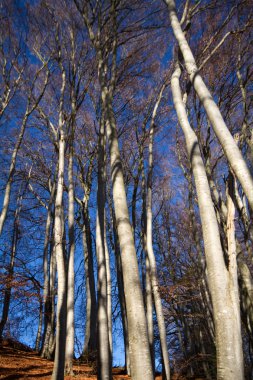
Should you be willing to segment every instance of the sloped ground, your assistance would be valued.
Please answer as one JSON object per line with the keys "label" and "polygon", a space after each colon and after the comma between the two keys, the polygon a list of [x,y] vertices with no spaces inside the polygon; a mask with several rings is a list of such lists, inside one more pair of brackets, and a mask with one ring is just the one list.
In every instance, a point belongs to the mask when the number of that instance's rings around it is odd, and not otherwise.
{"label": "sloped ground", "polygon": [[[0,347],[0,380],[20,380],[27,379],[32,380],[36,379],[39,380],[50,379],[53,368],[53,362],[41,358],[34,352],[27,347],[18,342],[16,342],[9,340],[4,340]],[[84,364],[79,364],[75,361],[74,370],[75,376],[65,376],[65,380],[94,380],[98,378],[94,374],[92,368]],[[113,368],[113,380],[125,380],[130,378],[123,374],[121,368]],[[157,377],[156,380],[161,380],[161,377]]]}
{"label": "sloped ground", "polygon": [[[40,358],[37,354],[28,347],[18,342],[9,339],[7,340],[3,340],[0,344],[0,380],[23,380],[25,379],[38,380],[50,379],[53,368],[53,362],[45,359]],[[75,361],[74,366],[74,372],[75,376],[65,376],[65,380],[96,380],[97,378],[92,368],[87,365],[78,363],[78,361]],[[126,376],[121,368],[113,368],[113,380],[131,380],[127,375]],[[170,380],[187,380],[187,378],[174,374]],[[157,376],[155,380],[162,380],[162,376]],[[201,378],[190,379],[193,380],[205,380]]]}

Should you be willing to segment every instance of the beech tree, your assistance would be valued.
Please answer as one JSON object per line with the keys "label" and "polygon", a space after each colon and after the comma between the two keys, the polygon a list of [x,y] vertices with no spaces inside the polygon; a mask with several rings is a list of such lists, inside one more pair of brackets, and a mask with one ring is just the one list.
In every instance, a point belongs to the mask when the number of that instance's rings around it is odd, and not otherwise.
{"label": "beech tree", "polygon": [[91,365],[99,379],[113,379],[113,365],[119,362],[118,351],[124,345],[125,371],[134,379],[154,379],[158,368],[167,380],[172,376],[243,379],[252,379],[253,358],[252,319],[252,251],[253,241],[252,218],[253,199],[252,160],[252,8],[249,0],[218,1],[214,0],[145,2],[137,0],[75,1],[56,0],[53,4],[43,1],[8,2],[1,1],[0,75],[0,127],[2,131],[0,162],[3,168],[0,177],[1,202],[0,233],[2,259],[0,289],[2,295],[0,332],[2,339],[11,335],[32,345],[42,357],[54,361],[52,379],[62,380],[65,375],[75,375],[75,358]]}

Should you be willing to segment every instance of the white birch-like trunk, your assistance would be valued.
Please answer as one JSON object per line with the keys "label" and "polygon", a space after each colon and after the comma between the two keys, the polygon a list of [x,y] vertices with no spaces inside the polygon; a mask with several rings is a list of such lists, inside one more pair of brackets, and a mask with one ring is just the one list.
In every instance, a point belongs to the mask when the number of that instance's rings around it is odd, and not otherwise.
{"label": "white birch-like trunk", "polygon": [[23,118],[21,127],[14,149],[12,154],[8,177],[5,189],[4,197],[3,201],[3,205],[0,216],[0,236],[1,236],[4,225],[6,219],[7,213],[9,206],[11,192],[11,188],[15,172],[17,156],[19,150],[22,143],[28,119],[31,114],[35,109],[38,105],[44,93],[48,81],[49,71],[47,72],[42,90],[32,106],[31,105],[31,94],[34,88],[35,83],[37,78],[38,78],[39,74],[44,68],[44,63],[43,66],[40,68],[38,70],[33,81],[29,96],[28,97],[28,102],[25,113]]}
{"label": "white birch-like trunk", "polygon": [[151,357],[150,353],[144,305],[137,260],[132,229],[130,222],[127,204],[123,174],[118,142],[116,127],[112,106],[112,99],[104,87],[102,90],[102,99],[105,112],[106,126],[106,131],[109,144],[113,195],[116,222],[121,254],[123,276],[128,325],[130,362],[131,368],[131,375],[133,379],[138,380],[146,379],[147,380],[153,380],[153,373]]}
{"label": "white birch-like trunk", "polygon": [[25,131],[27,123],[28,117],[28,111],[26,111],[22,124],[18,137],[17,141],[16,143],[12,154],[10,166],[8,178],[5,189],[4,197],[3,201],[3,205],[0,217],[0,236],[1,236],[4,224],[6,219],[7,213],[9,206],[11,192],[11,188],[15,171],[17,155],[21,145]]}
{"label": "white birch-like trunk", "polygon": [[175,2],[174,0],[165,0],[168,6],[170,19],[174,35],[178,43],[185,62],[186,69],[195,90],[202,104],[213,127],[215,133],[221,145],[229,163],[234,173],[238,179],[248,199],[249,205],[253,211],[253,179],[248,167],[233,137],[227,127],[219,109],[212,96],[199,73],[194,56],[186,39],[177,16]]}
{"label": "white birch-like trunk", "polygon": [[125,299],[124,291],[124,287],[122,271],[122,266],[119,246],[118,242],[116,229],[115,224],[115,217],[113,212],[111,202],[110,204],[110,208],[112,220],[114,240],[115,259],[116,263],[117,275],[117,280],[119,296],[120,305],[122,322],[124,342],[125,352],[125,366],[127,374],[130,376],[130,368],[129,347],[128,334],[127,319]]}
{"label": "white birch-like trunk", "polygon": [[69,155],[68,172],[69,187],[68,188],[68,202],[69,200],[68,212],[69,241],[68,270],[67,273],[68,278],[67,285],[67,312],[66,335],[66,341],[65,364],[65,370],[66,374],[73,375],[74,342],[75,333],[74,320],[74,296],[75,282],[74,259],[75,247],[74,224],[74,193],[73,170],[73,141],[71,141],[70,151]]}
{"label": "white birch-like trunk", "polygon": [[66,283],[67,279],[66,272],[65,248],[63,244],[64,236],[64,215],[63,204],[64,182],[65,152],[65,136],[63,128],[64,123],[63,118],[63,105],[66,80],[66,75],[61,64],[62,76],[62,80],[59,117],[59,141],[58,146],[59,150],[58,177],[56,194],[55,207],[54,241],[55,245],[55,251],[57,270],[58,282],[57,280],[58,288],[56,323],[56,335],[55,350],[54,365],[52,377],[52,380],[61,380],[64,378],[65,360],[66,336],[66,301],[67,303]]}
{"label": "white birch-like trunk", "polygon": [[64,225],[63,224],[63,197],[64,175],[65,138],[63,130],[60,131],[59,150],[59,162],[58,177],[55,207],[55,221],[54,232],[55,250],[57,270],[58,282],[57,312],[56,317],[56,343],[55,350],[54,367],[52,376],[52,380],[61,380],[64,378],[65,356],[66,334],[66,272],[63,242]]}
{"label": "white birch-like trunk", "polygon": [[244,366],[241,333],[241,315],[240,311],[239,290],[238,283],[237,260],[236,250],[235,227],[235,222],[234,224],[235,216],[234,191],[234,185],[235,179],[230,171],[227,182],[226,194],[227,196],[227,234],[228,254],[229,264],[228,268],[229,284],[229,295],[231,303],[231,307],[233,311],[233,318],[234,328],[236,332],[234,339],[234,352],[236,363],[238,367],[238,376],[240,376],[240,370],[243,378]]}
{"label": "white birch-like trunk", "polygon": [[89,16],[87,12],[87,8],[81,8],[76,0],[75,4],[82,15],[87,28],[91,42],[95,48],[98,61],[98,69],[99,81],[101,86],[102,102],[102,107],[106,124],[106,133],[109,145],[111,169],[111,174],[116,223],[122,260],[122,266],[128,325],[129,341],[129,348],[131,371],[131,375],[134,380],[153,380],[153,374],[151,358],[150,354],[144,305],[133,235],[128,209],[122,167],[119,150],[116,126],[112,105],[113,96],[112,94],[116,79],[117,28],[116,2],[112,0],[110,10],[113,22],[113,26],[114,32],[112,45],[110,48],[112,55],[112,60],[111,73],[109,83],[107,83],[107,60],[108,54],[103,55],[104,43],[102,40],[101,25],[99,22],[97,35],[95,35],[89,20]]}
{"label": "white birch-like trunk", "polygon": [[[155,373],[155,364],[154,341],[154,335],[153,312],[153,299],[152,294],[151,275],[151,271],[150,264],[147,252],[147,220],[146,197],[146,186],[144,166],[144,144],[143,142],[139,149],[139,153],[140,157],[139,166],[138,170],[139,170],[141,174],[142,200],[142,223],[141,238],[143,250],[142,255],[145,260],[145,266],[143,262],[142,269],[142,283],[144,295],[144,300],[146,315],[148,335],[149,345],[152,364],[153,369],[153,373]],[[145,135],[145,129],[142,134]],[[136,193],[137,191],[137,185],[136,187]]]}
{"label": "white birch-like trunk", "polygon": [[[177,65],[171,80],[171,85],[174,103],[180,125],[184,133],[186,142],[187,150],[192,169],[196,187],[201,221],[207,267],[208,283],[212,299],[215,325],[215,329],[217,356],[217,380],[223,380],[227,379],[234,380],[244,380],[243,366],[241,365],[242,349],[241,332],[238,327],[237,318],[237,313],[235,313],[234,303],[231,299],[231,295],[235,290],[235,288],[230,288],[231,284],[225,263],[221,244],[218,223],[216,217],[204,164],[201,155],[196,135],[189,123],[179,84],[179,80],[181,72],[179,65]],[[236,354],[241,351],[241,355]]]}
{"label": "white birch-like trunk", "polygon": [[145,276],[145,295],[146,315],[147,321],[148,335],[150,351],[153,369],[154,374],[155,372],[155,362],[154,341],[154,334],[153,313],[153,299],[152,295],[151,274],[151,270],[150,266],[149,259],[146,252],[145,265],[146,269]]}
{"label": "white birch-like trunk", "polygon": [[[55,299],[56,291],[55,287],[56,277],[56,259],[55,244],[54,239],[53,237],[51,244],[50,268],[50,276],[49,280],[50,284],[50,303],[51,301],[50,308],[51,308],[50,313],[49,337],[48,344],[48,348],[47,352],[50,359],[52,360],[55,349],[55,345],[56,341],[55,336],[55,329],[56,325],[55,316],[56,311],[55,304]],[[53,226],[52,236],[54,236],[54,228]],[[55,220],[55,215],[54,218]],[[54,222],[53,225],[54,227]]]}
{"label": "white birch-like trunk", "polygon": [[167,344],[166,329],[163,312],[161,299],[159,291],[159,284],[157,278],[157,273],[155,256],[153,251],[152,234],[152,183],[153,161],[153,148],[154,126],[155,118],[159,104],[161,100],[163,92],[165,88],[165,83],[161,89],[158,96],[152,115],[149,136],[149,162],[148,169],[147,192],[147,227],[146,234],[147,244],[146,244],[149,263],[150,269],[150,277],[154,301],[157,320],[158,324],[160,339],[164,370],[164,373],[167,380],[171,379],[170,378],[170,371],[168,351]]}
{"label": "white birch-like trunk", "polygon": [[109,344],[110,353],[111,359],[109,360],[112,360],[113,351],[112,350],[112,284],[111,277],[110,262],[110,258],[106,237],[106,233],[104,238],[105,252],[105,257],[106,269],[107,289],[107,312],[108,324]]}
{"label": "white birch-like trunk", "polygon": [[98,162],[98,177],[97,200],[97,210],[96,233],[97,274],[97,301],[98,305],[97,316],[97,328],[98,334],[97,338],[98,342],[98,380],[108,380],[112,379],[111,366],[110,339],[109,335],[108,312],[108,299],[107,282],[106,249],[107,251],[106,242],[105,209],[105,136],[103,118],[101,121],[100,128]]}

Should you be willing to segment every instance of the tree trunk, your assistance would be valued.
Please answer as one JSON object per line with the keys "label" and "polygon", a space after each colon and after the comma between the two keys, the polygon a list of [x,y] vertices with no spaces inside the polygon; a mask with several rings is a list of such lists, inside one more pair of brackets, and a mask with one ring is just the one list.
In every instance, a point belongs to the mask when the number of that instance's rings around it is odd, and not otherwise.
{"label": "tree trunk", "polygon": [[1,236],[4,224],[6,219],[7,213],[9,206],[11,192],[11,188],[15,171],[17,155],[21,144],[22,142],[26,127],[28,118],[28,112],[26,111],[18,137],[18,138],[13,151],[11,161],[8,178],[5,190],[2,210],[0,216],[0,236]]}
{"label": "tree trunk", "polygon": [[145,298],[146,314],[148,333],[149,345],[151,358],[152,362],[153,371],[155,374],[155,362],[154,341],[154,334],[153,313],[153,299],[152,294],[151,275],[151,271],[150,264],[148,256],[146,251],[145,264],[146,269],[145,276]]}
{"label": "tree trunk", "polygon": [[82,357],[89,356],[94,357],[96,350],[96,336],[97,306],[96,294],[94,274],[93,265],[93,257],[91,235],[89,221],[88,210],[88,206],[83,212],[83,217],[84,221],[82,235],[84,255],[85,274],[86,280],[86,319],[85,334],[84,347]]}
{"label": "tree trunk", "polygon": [[45,309],[44,307],[45,318],[42,349],[41,350],[41,357],[48,359],[52,359],[52,356],[54,349],[52,345],[52,342],[54,347],[54,337],[55,321],[54,323],[55,317],[55,282],[56,268],[55,255],[54,232],[54,215],[53,213],[52,218],[50,237],[50,255],[49,270],[48,283],[49,281],[48,290],[48,296],[46,300]]}
{"label": "tree trunk", "polygon": [[69,182],[68,195],[69,202],[68,213],[69,239],[69,244],[68,267],[67,274],[68,278],[67,283],[67,313],[66,336],[66,342],[65,365],[65,372],[69,375],[73,375],[73,368],[74,346],[75,331],[74,322],[74,295],[75,285],[74,262],[75,245],[74,222],[74,193],[73,170],[73,137],[71,141],[69,156],[68,177]]}
{"label": "tree trunk", "polygon": [[249,337],[251,344],[252,349],[253,347],[253,282],[251,274],[249,269],[246,263],[239,261],[238,265],[239,269],[240,277],[240,285],[241,304],[243,320],[245,324]]}
{"label": "tree trunk", "polygon": [[130,365],[129,350],[128,329],[127,320],[126,307],[124,289],[121,258],[120,254],[120,250],[117,235],[115,217],[111,202],[111,198],[108,196],[109,200],[110,211],[111,217],[111,221],[113,228],[114,247],[116,267],[118,289],[120,305],[122,324],[123,329],[123,333],[125,352],[125,366],[126,372],[130,377]]}
{"label": "tree trunk", "polygon": [[229,264],[228,268],[229,284],[229,293],[228,297],[230,297],[231,307],[233,310],[233,320],[235,333],[233,350],[236,358],[236,363],[238,367],[238,379],[244,375],[244,366],[242,346],[241,327],[241,317],[240,312],[239,293],[238,282],[237,263],[236,250],[235,227],[234,221],[235,217],[234,190],[234,183],[235,179],[232,173],[230,171],[228,176],[226,194],[227,192],[227,232],[228,254]]}
{"label": "tree trunk", "polygon": [[39,295],[39,320],[37,333],[35,345],[35,351],[38,352],[39,352],[40,348],[42,332],[43,318],[43,303],[42,298],[40,292]]}
{"label": "tree trunk", "polygon": [[97,324],[98,334],[97,338],[98,342],[98,380],[109,380],[112,378],[111,367],[111,361],[110,342],[108,318],[108,293],[107,289],[108,283],[107,275],[106,254],[107,247],[106,238],[105,213],[105,193],[106,195],[105,186],[105,141],[104,122],[102,117],[100,127],[98,161],[98,178],[97,201],[96,241],[97,265],[98,266],[97,273],[97,295],[98,308],[97,315]]}
{"label": "tree trunk", "polygon": [[10,262],[8,266],[8,275],[6,283],[6,287],[4,293],[3,307],[2,312],[2,316],[0,324],[0,340],[1,340],[3,333],[8,317],[10,303],[11,299],[11,295],[12,285],[14,274],[14,269],[15,259],[19,234],[19,216],[21,209],[21,203],[22,197],[19,197],[17,203],[17,207],[15,213],[13,227],[13,232],[11,249],[11,253]]}
{"label": "tree trunk", "polygon": [[253,211],[253,179],[248,167],[238,147],[226,125],[218,107],[214,101],[200,74],[199,74],[195,59],[183,32],[177,16],[175,3],[174,0],[165,0],[168,6],[171,25],[176,39],[178,43],[185,62],[186,69],[191,81],[213,127],[215,133],[221,145],[229,163],[234,173],[238,179],[248,199],[249,205]]}
{"label": "tree trunk", "polygon": [[[50,199],[49,199],[47,215],[45,235],[44,241],[43,260],[44,287],[43,293],[44,311],[44,327],[43,340],[41,352],[42,357],[47,357],[44,350],[45,345],[48,345],[49,339],[49,335],[51,312],[51,307],[52,299],[51,301],[50,282],[50,263],[48,259],[49,258],[49,246],[53,247],[50,244],[50,238],[52,238],[54,216],[53,215],[53,209],[55,194],[55,183],[53,183],[51,190]],[[51,254],[50,255],[50,261],[51,259]],[[51,253],[51,248],[50,252]]]}
{"label": "tree trunk", "polygon": [[107,308],[108,328],[109,342],[110,356],[112,361],[113,352],[112,349],[112,298],[111,300],[112,294],[112,287],[111,276],[110,261],[110,257],[108,249],[108,247],[106,239],[106,233],[105,235],[105,243],[104,241],[105,249],[105,259],[106,269],[107,289]]}
{"label": "tree trunk", "polygon": [[166,329],[165,324],[162,307],[161,297],[160,297],[158,280],[157,279],[157,273],[155,256],[153,251],[152,234],[152,185],[153,163],[153,146],[154,126],[156,113],[162,97],[162,95],[166,85],[164,84],[160,91],[153,111],[152,116],[150,127],[149,138],[149,160],[148,169],[147,192],[147,228],[146,232],[147,240],[147,251],[150,267],[150,278],[151,282],[158,325],[159,331],[162,354],[165,375],[167,380],[171,379],[170,378],[170,370],[167,343]]}
{"label": "tree trunk", "polygon": [[106,129],[109,145],[111,165],[111,172],[114,204],[117,230],[121,252],[124,285],[128,325],[131,374],[132,378],[136,380],[140,380],[144,378],[147,380],[153,379],[153,372],[148,339],[146,318],[141,287],[137,260],[132,230],[129,217],[124,183],[122,166],[120,156],[115,121],[112,108],[112,99],[106,92],[105,87],[102,91],[102,97],[106,120]]}
{"label": "tree trunk", "polygon": [[[133,235],[129,217],[122,167],[119,150],[116,126],[112,105],[113,97],[113,90],[115,86],[116,76],[117,40],[117,19],[116,2],[112,0],[110,10],[110,16],[112,17],[113,33],[113,42],[107,51],[102,39],[103,33],[100,33],[102,25],[99,21],[98,32],[96,36],[89,20],[89,15],[86,8],[81,8],[77,0],[75,0],[75,4],[82,15],[88,31],[90,39],[96,51],[98,66],[98,74],[101,87],[102,103],[102,107],[106,124],[106,132],[109,145],[113,194],[117,230],[121,253],[125,295],[127,314],[129,338],[129,348],[131,368],[131,374],[134,380],[153,380],[153,373],[148,340],[146,319],[137,261]],[[108,57],[111,58],[110,76],[110,80],[108,80]]]}
{"label": "tree trunk", "polygon": [[66,294],[66,269],[64,239],[64,216],[63,203],[64,181],[64,170],[65,148],[65,136],[63,128],[64,123],[63,116],[63,105],[66,81],[66,75],[61,64],[62,76],[62,81],[59,117],[59,155],[58,178],[55,205],[55,219],[54,234],[55,250],[58,279],[58,292],[57,303],[56,326],[56,339],[54,365],[52,377],[52,380],[62,380],[64,377],[65,359],[66,337],[66,301],[67,303]]}
{"label": "tree trunk", "polygon": [[[233,380],[243,380],[244,377],[241,359],[242,357],[242,349],[241,332],[238,327],[237,318],[237,314],[235,313],[234,304],[231,300],[231,292],[235,291],[234,287],[230,289],[231,283],[229,279],[229,274],[226,267],[222,250],[218,225],[209,187],[208,181],[200,151],[197,138],[189,123],[184,103],[182,97],[179,82],[181,71],[178,63],[172,76],[171,85],[174,103],[179,121],[185,136],[188,155],[190,160],[196,187],[203,235],[207,267],[208,282],[212,299],[214,314],[216,340],[217,358],[217,379],[220,380],[228,379]],[[239,356],[236,352],[241,352]]]}
{"label": "tree trunk", "polygon": [[146,315],[148,334],[149,346],[151,358],[152,363],[153,373],[155,373],[155,363],[154,340],[154,335],[153,312],[153,299],[152,295],[151,274],[150,262],[148,257],[147,250],[147,217],[146,194],[146,184],[144,166],[144,143],[145,129],[143,126],[143,139],[142,143],[139,147],[139,162],[138,173],[140,170],[141,177],[142,199],[142,211],[141,220],[142,218],[141,226],[142,224],[141,233],[141,238],[143,250],[142,253],[143,260],[142,267],[142,284],[144,295],[144,300]]}

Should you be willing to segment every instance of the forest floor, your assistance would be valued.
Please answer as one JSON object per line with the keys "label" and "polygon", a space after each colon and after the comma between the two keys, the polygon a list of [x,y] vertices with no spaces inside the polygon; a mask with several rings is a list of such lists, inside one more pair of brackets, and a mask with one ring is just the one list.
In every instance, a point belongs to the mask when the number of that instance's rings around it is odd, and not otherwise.
{"label": "forest floor", "polygon": [[[53,368],[53,362],[39,357],[38,354],[20,343],[7,339],[9,340],[3,340],[0,345],[0,380],[20,380],[27,379],[32,380],[36,379],[39,380],[50,379]],[[65,376],[64,380],[96,380],[97,378],[92,368],[87,365],[78,363],[78,361],[75,361],[74,368],[74,376]],[[113,380],[125,380],[130,379],[124,372],[122,368],[113,368]],[[185,378],[174,375],[171,380],[187,380]],[[156,376],[156,380],[161,380],[162,376]]]}
{"label": "forest floor", "polygon": [[[18,342],[13,341],[8,339],[9,340],[3,340],[0,346],[0,380],[20,380],[27,379],[32,380],[36,379],[42,380],[51,378],[53,367],[53,362],[39,357],[37,353],[31,350],[27,347]],[[97,378],[92,368],[87,365],[78,363],[78,361],[75,361],[74,366],[74,372],[75,376],[65,376],[64,380],[96,380]],[[126,380],[130,378],[126,375],[125,375],[122,368],[113,368],[113,380]],[[161,380],[161,375],[155,379],[157,380]]]}

